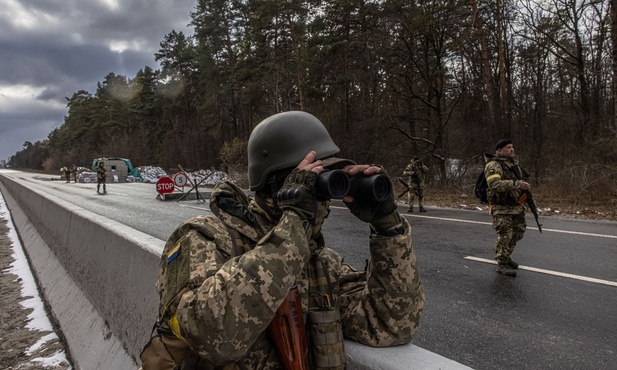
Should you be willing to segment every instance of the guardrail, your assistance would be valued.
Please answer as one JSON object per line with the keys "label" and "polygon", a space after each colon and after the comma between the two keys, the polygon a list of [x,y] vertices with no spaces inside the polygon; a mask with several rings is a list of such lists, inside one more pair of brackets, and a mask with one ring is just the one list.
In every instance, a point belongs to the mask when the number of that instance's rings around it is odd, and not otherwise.
{"label": "guardrail", "polygon": [[[137,369],[140,350],[148,339],[158,311],[158,298],[154,286],[158,272],[158,261],[165,242],[114,221],[60,200],[52,195],[40,193],[24,187],[17,182],[0,174],[0,187],[35,274],[54,318],[61,328],[77,369]],[[346,340],[349,369],[469,369],[460,364],[411,344],[397,347],[376,349]]]}

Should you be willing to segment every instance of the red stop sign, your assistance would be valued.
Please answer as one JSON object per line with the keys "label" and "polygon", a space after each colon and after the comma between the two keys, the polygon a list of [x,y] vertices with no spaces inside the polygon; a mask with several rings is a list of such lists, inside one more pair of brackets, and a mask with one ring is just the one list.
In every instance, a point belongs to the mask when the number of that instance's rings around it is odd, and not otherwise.
{"label": "red stop sign", "polygon": [[156,188],[158,193],[162,195],[163,194],[172,193],[174,190],[174,184],[173,180],[169,177],[168,176],[164,176],[159,179],[156,184]]}

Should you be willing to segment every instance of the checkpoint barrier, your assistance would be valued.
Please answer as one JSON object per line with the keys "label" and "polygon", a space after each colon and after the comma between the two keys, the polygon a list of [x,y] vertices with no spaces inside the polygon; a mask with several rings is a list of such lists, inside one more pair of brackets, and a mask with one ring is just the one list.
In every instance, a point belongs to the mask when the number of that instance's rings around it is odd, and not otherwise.
{"label": "checkpoint barrier", "polygon": [[[31,264],[52,314],[62,331],[77,369],[137,369],[139,355],[150,335],[158,309],[158,298],[154,286],[157,277],[159,257],[164,245],[163,241],[76,206],[68,204],[51,195],[36,192],[0,174],[0,187]],[[465,366],[411,344],[388,348],[372,348],[346,340],[345,344],[347,353],[349,370],[381,369],[385,370],[418,369],[470,369]]]}

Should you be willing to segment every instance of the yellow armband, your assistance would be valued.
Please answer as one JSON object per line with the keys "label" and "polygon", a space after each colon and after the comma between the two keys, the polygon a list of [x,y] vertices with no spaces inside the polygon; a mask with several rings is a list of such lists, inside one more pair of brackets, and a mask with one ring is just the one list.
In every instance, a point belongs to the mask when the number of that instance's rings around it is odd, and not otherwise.
{"label": "yellow armband", "polygon": [[179,324],[176,313],[174,313],[169,322],[169,325],[172,332],[176,337],[183,340],[184,342],[184,339],[181,334]]}

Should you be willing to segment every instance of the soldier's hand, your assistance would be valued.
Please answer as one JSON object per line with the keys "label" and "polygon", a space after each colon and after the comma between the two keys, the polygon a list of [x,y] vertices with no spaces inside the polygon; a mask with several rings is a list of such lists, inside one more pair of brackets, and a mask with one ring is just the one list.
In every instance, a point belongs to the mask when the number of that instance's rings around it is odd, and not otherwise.
{"label": "soldier's hand", "polygon": [[531,185],[528,182],[522,181],[518,184],[518,188],[521,190],[529,190],[531,189]]}
{"label": "soldier's hand", "polygon": [[[394,226],[398,225],[401,221],[396,210],[397,208],[392,191],[389,196],[384,201],[379,201],[357,197],[347,196],[342,199],[352,213],[361,220],[370,224],[378,231],[384,231]],[[348,165],[342,169],[351,176],[362,172],[366,176],[374,175],[379,173],[387,175],[386,171],[380,167],[367,165]]]}
{"label": "soldier's hand", "polygon": [[277,199],[279,206],[282,210],[290,210],[298,214],[302,220],[306,220],[313,224],[314,222],[317,209],[316,192],[315,186],[317,177],[323,170],[322,161],[315,161],[316,153],[313,151],[306,155],[302,162],[286,177],[284,184],[277,194]]}

